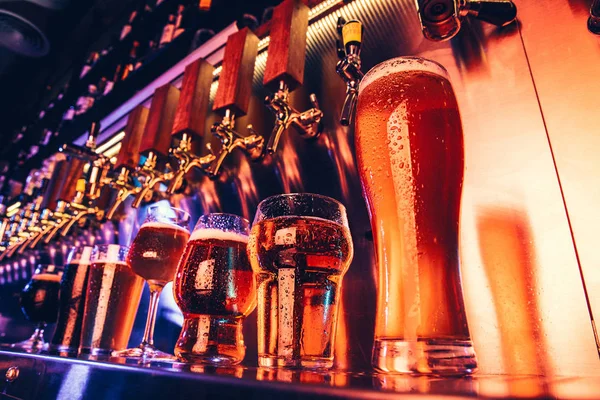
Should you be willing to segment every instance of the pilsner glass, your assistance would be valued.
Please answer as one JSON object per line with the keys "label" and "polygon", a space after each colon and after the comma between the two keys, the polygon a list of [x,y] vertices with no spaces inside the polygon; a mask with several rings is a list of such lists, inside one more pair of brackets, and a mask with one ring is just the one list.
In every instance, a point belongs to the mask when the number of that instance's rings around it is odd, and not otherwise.
{"label": "pilsner glass", "polygon": [[249,222],[241,217],[229,214],[209,214],[201,216],[184,251],[175,276],[174,289],[176,302],[184,314],[184,324],[175,348],[175,354],[181,361],[218,365],[236,365],[244,359],[245,351],[242,330],[243,319],[254,310],[256,303],[256,289],[254,276],[248,260],[247,249]]}
{"label": "pilsner glass", "polygon": [[79,352],[83,355],[109,357],[112,351],[126,348],[131,334],[143,287],[143,280],[134,273],[126,261],[128,247],[114,244],[94,246],[91,256],[91,263],[89,268]]}
{"label": "pilsner glass", "polygon": [[178,263],[189,236],[188,228],[190,216],[186,211],[160,204],[149,208],[147,216],[131,245],[127,258],[129,264],[134,272],[147,281],[150,291],[150,303],[144,335],[141,343],[138,347],[112,353],[117,357],[138,358],[148,361],[172,360],[173,356],[155,348],[153,337],[160,295],[165,285],[173,280]]}
{"label": "pilsner glass", "polygon": [[458,246],[459,217],[464,159],[462,127],[456,99],[446,71],[442,66],[432,61],[408,56],[385,61],[371,69],[362,80],[357,106],[355,134],[357,156],[363,191],[369,208],[378,262],[378,290],[375,335],[372,363],[376,369],[389,372],[452,374],[473,373],[477,364],[470,336],[464,307],[459,267]]}
{"label": "pilsner glass", "polygon": [[348,225],[345,207],[335,199],[313,194],[287,194],[269,197],[259,204],[248,244],[249,260],[257,277],[258,295],[258,359],[260,367],[288,367],[329,368],[333,366],[333,355],[342,279],[349,266],[353,256],[353,245]]}
{"label": "pilsner glass", "polygon": [[38,352],[46,349],[48,344],[44,342],[43,332],[47,324],[56,322],[58,314],[59,304],[60,281],[62,272],[54,265],[39,265],[30,280],[20,294],[20,304],[23,312],[28,320],[36,324],[37,326],[32,336],[27,340],[17,343],[11,345],[12,348],[28,352]]}
{"label": "pilsner glass", "polygon": [[76,355],[78,351],[79,347],[84,310],[89,269],[92,250],[92,246],[73,246],[69,252],[61,281],[59,309],[59,316],[54,335],[51,342],[51,352],[67,355]]}

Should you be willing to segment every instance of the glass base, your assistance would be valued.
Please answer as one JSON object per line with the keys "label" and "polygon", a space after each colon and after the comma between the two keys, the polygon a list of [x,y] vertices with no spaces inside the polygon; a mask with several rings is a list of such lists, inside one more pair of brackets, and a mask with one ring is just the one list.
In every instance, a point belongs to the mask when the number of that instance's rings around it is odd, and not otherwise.
{"label": "glass base", "polygon": [[139,360],[140,362],[163,361],[175,361],[176,359],[173,355],[159,350],[154,347],[154,346],[146,344],[142,344],[138,347],[119,351],[113,351],[111,354],[112,357],[118,357],[122,358]]}
{"label": "glass base", "polygon": [[48,343],[45,342],[43,337],[44,329],[42,328],[37,328],[31,337],[27,340],[16,343],[11,344],[10,347],[12,349],[29,353],[37,353],[48,350]]}
{"label": "glass base", "polygon": [[79,350],[76,346],[75,348],[63,345],[60,345],[50,344],[48,349],[48,353],[52,355],[56,355],[66,357],[72,357],[77,356]]}
{"label": "glass base", "polygon": [[300,359],[291,359],[283,357],[266,355],[259,355],[258,360],[258,365],[261,367],[273,368],[274,367],[295,368],[312,369],[329,369],[333,367],[333,358],[317,357],[303,357]]}
{"label": "glass base", "polygon": [[219,366],[232,366],[240,363],[244,359],[246,349],[244,343],[242,331],[242,320],[238,318],[228,318],[217,316],[202,315],[185,319],[181,332],[175,347],[175,353],[178,359],[183,362]]}
{"label": "glass base", "polygon": [[391,373],[430,374],[434,375],[457,376],[472,374],[477,368],[476,357],[471,340],[431,339],[420,339],[416,341],[409,341],[390,339],[375,339],[372,360],[373,367],[379,371]]}

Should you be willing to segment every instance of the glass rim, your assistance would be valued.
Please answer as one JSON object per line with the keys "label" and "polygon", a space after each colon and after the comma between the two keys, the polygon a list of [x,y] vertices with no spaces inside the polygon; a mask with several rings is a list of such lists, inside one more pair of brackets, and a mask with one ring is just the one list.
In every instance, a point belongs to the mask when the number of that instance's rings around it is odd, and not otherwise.
{"label": "glass rim", "polygon": [[222,216],[233,217],[237,219],[245,220],[246,222],[250,222],[245,217],[235,214],[231,213],[215,212],[217,213],[212,213],[202,214],[199,218],[199,220],[205,217],[210,216]]}
{"label": "glass rim", "polygon": [[180,208],[171,206],[165,206],[157,204],[154,204],[148,208],[148,211],[155,210],[153,209],[158,209],[167,207],[178,212],[184,213],[182,214],[186,216],[187,216],[188,219],[191,219],[191,216],[189,212]]}
{"label": "glass rim", "polygon": [[388,59],[377,64],[368,70],[364,75],[360,83],[359,94],[361,89],[364,89],[379,78],[386,75],[378,74],[379,72],[395,62],[402,62],[403,67],[394,72],[423,71],[438,75],[450,81],[449,75],[447,70],[443,65],[436,61],[427,58],[415,56],[401,56]]}
{"label": "glass rim", "polygon": [[[250,221],[244,217],[236,214],[228,213],[217,212],[215,213],[209,213],[201,215],[194,226],[192,233],[198,230],[205,229],[217,229],[215,228],[199,227],[199,224],[203,224],[209,219],[207,218],[212,216],[219,217],[227,217],[232,219],[238,221],[242,222],[246,229],[249,231],[252,225]],[[228,232],[232,230],[230,230],[223,230]],[[239,233],[245,235],[245,233]]]}
{"label": "glass rim", "polygon": [[283,194],[279,194],[270,196],[262,200],[257,206],[257,210],[260,210],[261,206],[268,201],[277,198],[283,198],[285,197],[290,198],[304,196],[310,197],[319,198],[323,200],[329,201],[335,204],[339,207],[345,212],[347,212],[346,207],[339,201],[331,197],[324,195],[312,193],[285,193]]}
{"label": "glass rim", "polygon": [[91,246],[93,250],[102,248],[106,249],[110,247],[108,246],[117,246],[121,248],[129,250],[129,248],[130,246],[118,244],[97,244],[93,246]]}

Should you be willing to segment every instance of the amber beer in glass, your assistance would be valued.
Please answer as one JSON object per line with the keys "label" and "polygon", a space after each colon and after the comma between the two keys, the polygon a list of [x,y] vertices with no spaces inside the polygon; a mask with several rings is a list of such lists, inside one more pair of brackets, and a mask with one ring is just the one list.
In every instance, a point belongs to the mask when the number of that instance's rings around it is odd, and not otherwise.
{"label": "amber beer in glass", "polygon": [[253,311],[256,305],[256,289],[254,276],[247,257],[247,246],[249,231],[249,221],[236,215],[215,213],[201,216],[186,246],[176,273],[174,284],[175,299],[184,315],[184,324],[175,348],[175,354],[181,361],[217,365],[236,365],[244,359],[245,349],[242,331],[242,320]]}
{"label": "amber beer in glass", "polygon": [[160,295],[165,285],[173,280],[178,263],[189,236],[188,226],[191,217],[186,211],[163,204],[158,204],[149,208],[146,218],[134,239],[127,256],[127,260],[133,271],[147,281],[150,291],[150,302],[142,343],[137,347],[113,353],[113,356],[150,361],[165,361],[175,359],[172,355],[155,348],[153,337]]}
{"label": "amber beer in glass", "polygon": [[259,204],[248,244],[248,252],[251,265],[257,276],[258,294],[258,359],[260,367],[286,367],[329,368],[333,366],[336,327],[341,291],[342,279],[353,257],[353,246],[344,206],[335,200],[324,196],[309,194],[290,194],[274,196],[266,199]]}
{"label": "amber beer in glass", "polygon": [[143,280],[134,273],[126,261],[128,247],[111,244],[94,246],[91,257],[91,263],[89,270],[80,343],[80,354],[88,356],[109,356],[113,350],[123,349],[127,346],[139,304],[143,287]]}
{"label": "amber beer in glass", "polygon": [[367,73],[362,81],[358,101],[355,131],[357,155],[363,190],[369,209],[378,262],[378,289],[373,366],[380,371],[448,374],[473,373],[477,365],[466,319],[462,293],[458,251],[459,216],[464,162],[463,138],[461,122],[456,99],[446,71],[442,66],[432,61],[407,57],[393,59],[377,65]]}
{"label": "amber beer in glass", "polygon": [[84,311],[86,293],[89,269],[92,250],[92,246],[76,246],[71,248],[67,258],[67,261],[60,284],[60,305],[57,324],[54,335],[51,342],[51,352],[67,355],[76,355],[78,351],[81,333],[81,329]]}

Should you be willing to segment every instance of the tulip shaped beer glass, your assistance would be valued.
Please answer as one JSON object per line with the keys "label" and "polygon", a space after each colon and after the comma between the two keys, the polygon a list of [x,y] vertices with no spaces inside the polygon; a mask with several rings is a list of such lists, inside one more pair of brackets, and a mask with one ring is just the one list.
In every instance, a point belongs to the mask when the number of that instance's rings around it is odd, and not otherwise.
{"label": "tulip shaped beer glass", "polygon": [[55,265],[39,265],[30,280],[23,289],[20,295],[20,303],[22,311],[28,320],[36,324],[36,329],[32,336],[27,340],[17,343],[11,345],[12,348],[31,353],[35,353],[46,349],[48,345],[44,340],[43,333],[47,324],[56,322],[58,316],[60,284],[62,273]]}
{"label": "tulip shaped beer glass", "polygon": [[113,353],[116,357],[138,358],[147,361],[157,360],[156,361],[173,359],[173,355],[160,351],[154,347],[153,333],[158,309],[159,298],[163,288],[167,283],[173,280],[178,263],[189,236],[188,228],[190,216],[186,211],[160,204],[149,208],[147,216],[131,245],[127,258],[128,263],[134,272],[146,280],[150,289],[150,302],[146,325],[142,342],[138,347]]}
{"label": "tulip shaped beer glass", "polygon": [[378,289],[375,335],[372,363],[376,369],[388,372],[451,374],[465,374],[473,372],[477,365],[465,314],[459,268],[458,245],[459,216],[464,162],[462,127],[456,99],[446,71],[442,66],[432,61],[408,57],[389,60],[371,68],[362,81],[358,100],[355,132],[356,149],[363,190],[369,208],[378,262]]}
{"label": "tulip shaped beer glass", "polygon": [[256,289],[254,276],[247,257],[247,246],[249,231],[249,222],[241,217],[229,214],[210,214],[201,216],[187,244],[178,267],[174,283],[175,300],[184,314],[184,324],[175,348],[175,354],[181,361],[217,365],[233,365],[243,361],[245,349],[242,331],[242,321],[256,307]]}
{"label": "tulip shaped beer glass", "polygon": [[348,224],[345,207],[335,199],[313,194],[287,194],[267,198],[259,204],[248,244],[248,253],[252,268],[257,275],[258,295],[258,349],[259,367],[288,367],[329,368],[333,366],[333,354],[342,279],[353,257],[353,246]]}

